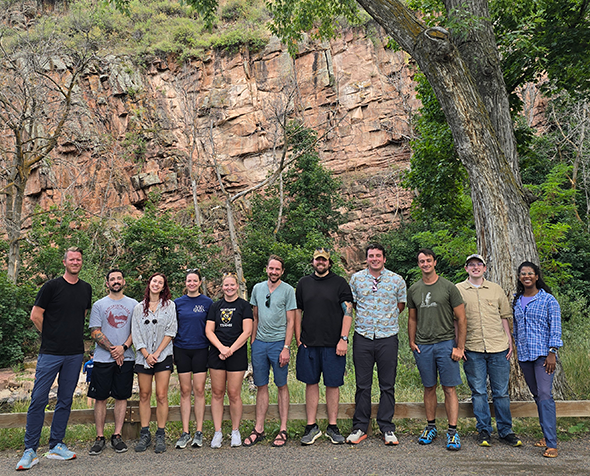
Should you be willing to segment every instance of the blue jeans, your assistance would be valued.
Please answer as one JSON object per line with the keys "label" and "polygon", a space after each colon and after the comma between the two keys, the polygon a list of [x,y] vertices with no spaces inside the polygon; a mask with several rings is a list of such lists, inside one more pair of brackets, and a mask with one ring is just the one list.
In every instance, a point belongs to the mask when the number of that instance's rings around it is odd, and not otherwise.
{"label": "blue jeans", "polygon": [[512,433],[512,421],[508,391],[508,387],[510,372],[510,362],[506,358],[508,350],[502,352],[492,353],[465,351],[466,359],[463,366],[472,395],[473,411],[477,421],[476,428],[478,432],[485,431],[492,433],[491,416],[488,400],[487,385],[487,377],[489,376],[497,428],[500,438]]}
{"label": "blue jeans", "polygon": [[546,357],[542,356],[534,361],[520,361],[519,364],[523,372],[524,377],[537,405],[540,425],[546,441],[547,448],[557,448],[556,420],[556,408],[552,393],[552,387],[554,374],[548,374],[545,370],[544,364]]}
{"label": "blue jeans", "polygon": [[25,449],[33,448],[36,452],[38,447],[45,414],[45,409],[48,403],[49,392],[56,377],[59,373],[58,382],[57,401],[51,426],[49,445],[50,449],[59,443],[63,442],[71,409],[73,394],[77,384],[83,359],[83,354],[60,356],[45,354],[39,354],[37,363],[34,386],[31,396],[31,402],[27,414],[27,421],[25,437]]}

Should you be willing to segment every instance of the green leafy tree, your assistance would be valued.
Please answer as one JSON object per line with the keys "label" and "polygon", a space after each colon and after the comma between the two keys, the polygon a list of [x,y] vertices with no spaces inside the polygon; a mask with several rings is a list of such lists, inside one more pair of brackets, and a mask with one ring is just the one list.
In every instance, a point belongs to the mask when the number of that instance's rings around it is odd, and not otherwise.
{"label": "green leafy tree", "polygon": [[[319,247],[332,247],[339,225],[344,222],[345,218],[342,212],[346,204],[339,191],[340,183],[332,176],[331,172],[321,165],[316,145],[317,137],[314,131],[297,122],[291,122],[287,128],[287,136],[292,147],[290,153],[295,160],[283,178],[283,191],[281,195],[280,184],[276,184],[263,194],[253,195],[251,209],[244,231],[243,253],[244,257],[244,271],[250,290],[255,283],[268,279],[264,271],[269,254],[277,254],[285,260],[286,272],[283,279],[294,286],[301,277],[311,272],[310,260],[314,250]],[[333,258],[337,265],[337,255]],[[342,270],[336,265],[334,270]],[[285,197],[281,204],[281,196]]]}
{"label": "green leafy tree", "polygon": [[175,296],[182,294],[186,269],[197,268],[208,278],[216,276],[219,271],[219,263],[215,257],[219,252],[219,248],[211,244],[210,236],[202,234],[204,246],[199,243],[200,232],[195,224],[182,224],[176,221],[170,213],[158,211],[153,202],[148,202],[143,216],[137,219],[128,218],[122,234],[123,253],[114,264],[125,272],[127,284],[127,293],[138,300],[142,298],[148,278],[155,272],[161,272],[167,276],[170,288]]}

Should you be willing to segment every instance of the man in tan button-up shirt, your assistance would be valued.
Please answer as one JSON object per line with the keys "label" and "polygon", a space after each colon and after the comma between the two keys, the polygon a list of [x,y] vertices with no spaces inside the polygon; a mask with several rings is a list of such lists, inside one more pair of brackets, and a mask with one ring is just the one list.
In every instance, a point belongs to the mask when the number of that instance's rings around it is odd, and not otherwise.
{"label": "man in tan button-up shirt", "polygon": [[506,295],[500,286],[485,279],[486,263],[482,256],[475,254],[467,257],[465,267],[469,278],[456,285],[464,299],[467,324],[464,369],[472,394],[473,411],[477,421],[476,427],[479,433],[478,442],[480,446],[490,446],[492,430],[491,417],[486,383],[489,378],[496,419],[496,424],[500,440],[513,446],[522,446],[521,442],[512,431],[512,421],[508,391],[508,386],[510,371],[510,359],[513,349],[508,320],[513,314]]}

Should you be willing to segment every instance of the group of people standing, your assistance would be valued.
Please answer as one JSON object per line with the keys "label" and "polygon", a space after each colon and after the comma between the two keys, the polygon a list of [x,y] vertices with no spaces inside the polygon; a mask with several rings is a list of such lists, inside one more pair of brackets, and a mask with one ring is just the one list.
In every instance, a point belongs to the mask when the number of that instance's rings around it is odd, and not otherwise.
{"label": "group of people standing", "polygon": [[[398,445],[393,423],[398,350],[399,314],[409,306],[408,337],[423,384],[427,425],[417,442],[430,445],[436,437],[437,379],[443,388],[448,422],[446,449],[457,450],[462,446],[457,432],[458,402],[455,387],[461,383],[459,363],[462,359],[471,392],[480,446],[490,446],[492,429],[486,382],[489,377],[500,440],[517,447],[522,444],[512,431],[508,383],[513,348],[508,319],[514,315],[514,335],[520,364],[537,406],[544,439],[538,442],[547,457],[557,457],[555,406],[551,392],[557,350],[561,345],[560,307],[543,281],[537,266],[526,261],[519,267],[517,292],[511,307],[500,286],[485,280],[486,262],[480,255],[470,255],[464,263],[469,278],[456,286],[436,274],[436,256],[431,250],[421,249],[416,258],[423,277],[407,290],[404,278],[385,268],[385,249],[378,243],[366,248],[367,268],[354,274],[349,282],[331,271],[333,263],[328,249],[318,248],[312,258],[313,273],[302,278],[295,289],[281,280],[286,267],[281,257],[270,255],[266,268],[268,279],[253,287],[250,303],[239,297],[238,277],[230,272],[222,277],[222,298],[215,302],[200,293],[202,279],[198,270],[187,269],[184,295],[173,302],[166,276],[157,272],[149,278],[141,303],[124,295],[125,280],[122,271],[113,268],[106,276],[107,295],[92,306],[89,325],[96,344],[93,373],[87,396],[95,400],[96,439],[89,454],[98,455],[107,447],[104,432],[107,398],[114,397],[115,430],[109,441],[115,452],[128,451],[121,434],[134,373],[138,375],[141,433],[134,451],[143,452],[153,444],[150,430],[152,385],[155,380],[157,429],[154,444],[156,454],[166,451],[165,425],[168,418],[168,386],[174,363],[178,371],[181,394],[180,409],[183,430],[175,448],[202,447],[206,374],[209,369],[211,384],[211,413],[215,431],[210,447],[222,447],[223,399],[227,393],[232,426],[231,446],[251,446],[265,439],[264,425],[269,404],[269,380],[271,367],[278,392],[280,427],[271,444],[279,448],[286,444],[289,397],[287,379],[293,335],[297,343],[296,378],[305,384],[307,424],[300,444],[311,445],[323,434],[316,422],[320,379],[323,374],[328,417],[326,435],[333,444],[358,444],[367,437],[371,413],[371,384],[376,364],[380,391],[377,419],[385,445]],[[42,336],[35,383],[27,416],[24,453],[16,469],[28,469],[39,462],[37,452],[50,387],[58,374],[58,393],[47,457],[65,460],[77,457],[63,442],[83,355],[84,316],[91,307],[91,287],[77,277],[82,265],[82,249],[70,247],[64,255],[64,276],[47,282],[39,292],[30,316]],[[343,385],[350,334],[355,309],[353,349],[356,382],[355,409],[352,432],[345,439],[337,426],[339,387]],[[248,362],[247,343],[250,339],[254,383],[257,387],[255,424],[251,434],[242,441],[239,429],[242,413],[241,387]],[[195,434],[190,434],[191,393],[194,397]]]}

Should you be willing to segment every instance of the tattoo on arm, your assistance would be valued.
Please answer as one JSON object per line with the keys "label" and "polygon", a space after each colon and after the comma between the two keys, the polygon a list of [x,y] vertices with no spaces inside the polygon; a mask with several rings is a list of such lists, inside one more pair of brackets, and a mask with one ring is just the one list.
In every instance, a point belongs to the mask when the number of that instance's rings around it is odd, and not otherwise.
{"label": "tattoo on arm", "polygon": [[352,316],[352,310],[353,308],[352,303],[346,301],[341,304],[345,316],[353,317]]}
{"label": "tattoo on arm", "polygon": [[108,338],[102,333],[101,328],[92,328],[91,331],[91,336],[98,345],[109,352],[112,345]]}

